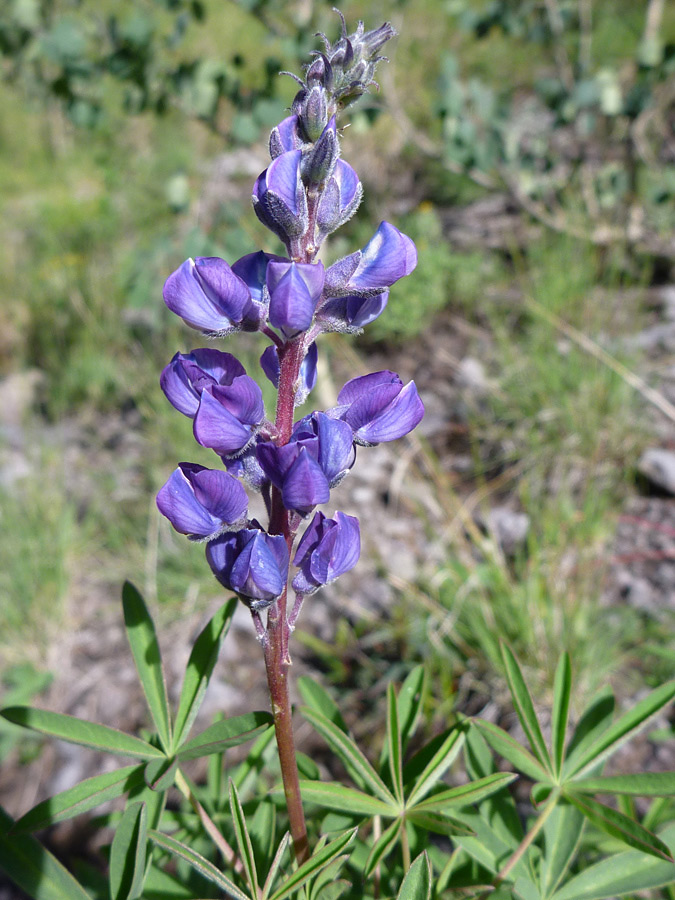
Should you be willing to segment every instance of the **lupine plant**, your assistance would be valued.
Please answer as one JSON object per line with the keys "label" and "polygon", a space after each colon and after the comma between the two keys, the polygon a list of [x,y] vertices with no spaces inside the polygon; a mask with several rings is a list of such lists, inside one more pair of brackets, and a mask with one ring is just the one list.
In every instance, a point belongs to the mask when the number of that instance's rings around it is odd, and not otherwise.
{"label": "lupine plant", "polygon": [[[606,693],[592,702],[568,737],[572,694],[570,661],[565,654],[558,665],[547,737],[518,663],[508,646],[502,648],[504,671],[526,744],[492,722],[456,716],[439,735],[423,735],[423,714],[433,696],[422,666],[413,667],[398,691],[389,684],[382,749],[375,763],[357,746],[334,700],[311,678],[298,680],[304,715],[353,784],[325,780],[315,763],[295,750],[289,693],[290,643],[304,600],[357,565],[360,549],[359,521],[347,513],[318,511],[356,462],[356,449],[404,437],[419,423],[424,411],[415,386],[387,370],[351,379],[340,389],[333,407],[296,418],[296,409],[309,398],[317,376],[317,340],[323,332],[357,333],[385,311],[390,286],[414,269],[417,259],[413,241],[385,221],[365,246],[325,268],[318,255],[325,238],[355,214],[363,191],[357,174],[341,157],[338,117],[372,85],[380,49],[395,33],[390,25],[349,35],[343,19],[342,35],[309,63],[288,116],[271,132],[269,165],[253,186],[256,215],[283,244],[285,255],[259,250],[231,264],[216,258],[187,259],[166,281],[163,300],[186,323],[210,338],[260,332],[269,342],[260,359],[261,371],[278,390],[274,417],[266,414],[261,387],[234,355],[211,346],[176,354],[161,374],[161,388],[175,409],[191,420],[195,440],[221,460],[216,469],[182,461],[158,493],[157,507],[179,533],[205,544],[206,562],[230,597],[193,644],[176,710],[169,703],[155,628],[142,597],[130,583],[123,590],[124,623],[154,729],[139,737],[61,714],[16,706],[3,710],[6,722],[132,760],[132,764],[91,778],[35,806],[15,822],[0,810],[0,868],[36,900],[230,897],[245,900],[364,898],[516,897],[525,900],[594,900],[662,888],[675,884],[674,773],[602,774],[609,756],[674,699],[675,681],[660,686],[613,722],[613,699]],[[266,667],[272,711],[218,719],[195,735],[191,733],[238,601],[247,605]],[[73,876],[29,834],[126,796],[124,812],[107,812],[98,823],[114,827],[106,877],[84,866]],[[249,516],[245,486],[261,494],[268,517],[265,525]],[[245,760],[226,766],[225,751],[253,740]],[[190,778],[190,763],[207,759],[205,784]],[[635,796],[657,798],[639,820],[631,801]],[[618,804],[600,803],[594,794],[619,796]],[[491,750],[510,767],[499,769]],[[275,784],[276,754],[282,783]],[[530,783],[530,802],[519,786]]]}

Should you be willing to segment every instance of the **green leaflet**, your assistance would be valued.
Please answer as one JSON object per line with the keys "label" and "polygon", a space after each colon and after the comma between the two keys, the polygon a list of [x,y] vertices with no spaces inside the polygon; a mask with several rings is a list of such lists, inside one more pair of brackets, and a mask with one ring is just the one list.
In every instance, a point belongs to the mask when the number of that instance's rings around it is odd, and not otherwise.
{"label": "green leaflet", "polygon": [[10,835],[6,834],[14,822],[0,806],[0,869],[21,888],[36,900],[91,900],[90,896],[56,859],[29,834]]}

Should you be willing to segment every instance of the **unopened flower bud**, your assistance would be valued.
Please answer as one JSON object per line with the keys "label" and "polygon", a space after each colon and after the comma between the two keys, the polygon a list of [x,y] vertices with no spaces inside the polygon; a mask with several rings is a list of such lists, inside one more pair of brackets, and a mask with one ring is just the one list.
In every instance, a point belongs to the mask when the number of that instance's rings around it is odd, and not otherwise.
{"label": "unopened flower bud", "polygon": [[314,142],[318,140],[327,124],[328,118],[326,89],[320,84],[315,84],[310,88],[305,99],[299,116],[303,131],[310,142]]}
{"label": "unopened flower bud", "polygon": [[339,142],[337,134],[335,117],[332,117],[312,149],[303,157],[301,169],[303,181],[307,184],[322,184],[334,171],[339,155]]}

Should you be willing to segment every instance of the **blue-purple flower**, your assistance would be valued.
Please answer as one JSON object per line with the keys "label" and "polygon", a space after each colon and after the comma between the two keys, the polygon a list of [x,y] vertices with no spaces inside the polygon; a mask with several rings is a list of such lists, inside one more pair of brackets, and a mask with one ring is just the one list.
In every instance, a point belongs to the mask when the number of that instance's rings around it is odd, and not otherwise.
{"label": "blue-purple flower", "polygon": [[255,212],[262,223],[279,236],[287,246],[291,238],[304,233],[308,224],[307,202],[304,188],[300,175],[302,150],[287,150],[280,154],[258,178],[255,183],[252,197]]}
{"label": "blue-purple flower", "polygon": [[352,296],[329,298],[321,305],[316,314],[316,322],[320,324],[323,331],[336,331],[346,333],[357,333],[380,316],[387,306],[389,290],[387,289],[381,293],[371,296]]}
{"label": "blue-purple flower", "polygon": [[242,375],[235,378],[230,385],[209,385],[202,392],[199,407],[194,418],[193,432],[196,439],[202,446],[212,449],[221,456],[235,455],[246,449],[253,439],[264,419],[264,408],[261,388],[253,379],[246,375]]}
{"label": "blue-purple flower", "polygon": [[261,442],[257,447],[258,459],[263,470],[271,481],[281,492],[284,506],[305,516],[318,504],[326,502],[330,495],[330,489],[339,483],[353,464],[355,457],[352,429],[337,418],[331,418],[322,412],[315,412],[296,423],[289,444],[278,446],[272,442]]}
{"label": "blue-purple flower", "polygon": [[347,222],[357,210],[363,195],[362,185],[355,170],[343,160],[339,159],[336,164],[333,172],[326,182],[317,207],[317,225],[323,236],[328,235]]}
{"label": "blue-purple flower", "polygon": [[417,252],[413,241],[392,225],[383,221],[369,242],[364,248],[334,263],[326,272],[325,284],[327,296],[335,297],[353,295],[365,297],[377,295],[401,278],[410,274],[417,264]]}
{"label": "blue-purple flower", "polygon": [[272,129],[269,141],[269,150],[271,159],[274,160],[284,152],[301,149],[303,142],[298,130],[299,123],[297,115],[291,115],[284,120]]}
{"label": "blue-purple flower", "polygon": [[216,385],[231,385],[235,378],[246,374],[244,367],[232,354],[209,348],[192,350],[189,354],[176,353],[169,364],[165,368],[160,377],[160,385],[165,394],[174,407],[185,415],[193,418],[198,409],[202,392],[206,387]]}
{"label": "blue-purple flower", "polygon": [[209,539],[228,529],[239,527],[245,519],[248,507],[248,498],[242,485],[231,475],[223,471],[208,469],[198,464],[181,463],[158,493],[156,502],[161,513],[167,518],[178,532],[188,535],[193,540]]}
{"label": "blue-purple flower", "polygon": [[294,564],[301,570],[293,580],[292,585],[295,591],[304,595],[312,594],[322,586],[332,582],[341,575],[355,566],[360,556],[360,533],[358,519],[337,511],[334,519],[328,519],[320,510],[315,515],[300,541],[294,559]]}
{"label": "blue-purple flower", "polygon": [[352,379],[345,384],[338,396],[338,406],[329,411],[330,415],[350,425],[355,442],[364,446],[372,446],[381,442],[396,440],[412,431],[424,416],[424,407],[413,381],[404,386],[397,373],[386,370]]}
{"label": "blue-purple flower", "polygon": [[281,330],[286,337],[292,337],[310,327],[324,284],[325,271],[322,263],[299,263],[281,260],[271,260],[267,265],[266,280],[270,298],[269,305],[269,321],[272,326]]}
{"label": "blue-purple flower", "polygon": [[257,328],[259,317],[252,301],[250,293],[244,281],[236,275],[225,261],[216,257],[198,257],[185,261],[165,282],[163,294],[166,305],[192,327],[207,334],[223,335],[244,327],[252,329]]}
{"label": "blue-purple flower", "polygon": [[289,561],[288,547],[283,536],[266,534],[257,523],[251,522],[252,527],[221,536],[207,545],[206,558],[216,578],[226,589],[235,591],[252,610],[261,610],[272,604],[282,593],[286,584]]}

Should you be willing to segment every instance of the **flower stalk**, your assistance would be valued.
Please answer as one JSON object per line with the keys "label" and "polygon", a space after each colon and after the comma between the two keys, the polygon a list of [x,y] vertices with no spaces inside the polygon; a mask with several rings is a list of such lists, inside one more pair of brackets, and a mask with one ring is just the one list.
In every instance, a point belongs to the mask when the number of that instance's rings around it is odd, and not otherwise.
{"label": "flower stalk", "polygon": [[[256,180],[252,195],[254,211],[265,226],[281,240],[287,256],[260,251],[244,256],[232,265],[218,258],[187,259],[167,280],[163,293],[167,306],[193,328],[213,338],[258,331],[270,341],[260,360],[261,370],[278,389],[274,421],[267,420],[260,387],[233,355],[210,348],[177,354],[161,375],[161,387],[174,408],[192,420],[195,440],[216,453],[224,468],[212,470],[182,462],[158,494],[158,507],[178,531],[206,544],[206,558],[217,580],[249,607],[263,651],[291,833],[298,863],[308,859],[310,851],[300,793],[289,690],[290,636],[305,599],[355,566],[361,549],[358,519],[337,510],[332,518],[317,510],[354,465],[357,445],[368,447],[405,436],[419,423],[425,411],[413,381],[406,386],[394,372],[385,371],[349,380],[338,394],[336,407],[295,420],[295,409],[305,401],[316,383],[317,339],[324,332],[358,333],[385,310],[391,285],[414,270],[418,258],[413,241],[384,221],[366,246],[326,268],[316,259],[324,239],[354,215],[364,192],[356,172],[341,157],[337,116],[372,86],[380,47],[395,34],[390,24],[366,33],[362,24],[349,36],[342,16],[342,35],[333,45],[323,35],[324,47],[308,65],[288,117],[273,129],[269,141],[271,164]],[[248,516],[244,484],[263,495],[269,517],[267,527]],[[297,532],[306,526],[296,547]]]}

